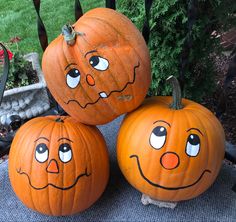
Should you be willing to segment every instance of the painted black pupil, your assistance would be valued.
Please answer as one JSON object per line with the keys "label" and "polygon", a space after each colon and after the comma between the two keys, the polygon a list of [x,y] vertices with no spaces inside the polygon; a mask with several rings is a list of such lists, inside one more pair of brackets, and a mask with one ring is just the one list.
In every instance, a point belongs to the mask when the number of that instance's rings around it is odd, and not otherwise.
{"label": "painted black pupil", "polygon": [[92,56],[89,61],[93,68],[94,67],[99,63],[99,57],[97,56]]}
{"label": "painted black pupil", "polygon": [[47,144],[41,143],[36,146],[36,151],[40,154],[41,154],[47,151],[48,149],[46,145]]}
{"label": "painted black pupil", "polygon": [[191,145],[196,145],[200,144],[200,140],[199,136],[195,134],[191,134],[190,136],[189,134],[188,141]]}
{"label": "painted black pupil", "polygon": [[78,70],[74,68],[72,69],[68,72],[68,75],[72,77],[73,78],[75,78],[79,76],[80,74],[79,70]]}
{"label": "painted black pupil", "polygon": [[63,144],[61,144],[59,148],[59,151],[64,153],[70,151],[71,150],[71,146],[69,144],[65,143]]}
{"label": "painted black pupil", "polygon": [[162,126],[159,126],[153,129],[153,133],[157,136],[161,137],[162,136],[166,136],[167,134],[166,128]]}

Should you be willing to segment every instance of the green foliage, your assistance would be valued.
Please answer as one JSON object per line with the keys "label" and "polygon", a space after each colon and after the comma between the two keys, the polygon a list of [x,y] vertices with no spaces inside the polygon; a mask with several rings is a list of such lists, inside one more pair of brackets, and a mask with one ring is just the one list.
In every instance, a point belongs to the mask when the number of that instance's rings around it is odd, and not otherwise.
{"label": "green foliage", "polygon": [[[204,96],[211,93],[214,90],[215,84],[214,78],[216,73],[214,65],[214,55],[219,54],[221,50],[220,48],[219,39],[215,38],[211,35],[213,31],[221,32],[235,26],[236,22],[236,18],[233,12],[236,12],[236,5],[235,0],[199,0],[197,16],[191,34],[192,42],[189,51],[187,66],[184,66],[184,88],[183,92],[184,96],[198,101]],[[170,88],[165,81],[168,76],[173,75],[179,77],[183,61],[181,59],[186,46],[185,42],[190,34],[188,27],[188,1],[182,0],[154,0],[151,10],[149,22],[151,29],[150,40],[148,45],[150,51],[152,66],[152,83],[149,91],[149,95],[165,95],[170,94]],[[136,0],[121,0],[118,5],[118,9],[133,21],[141,31],[145,16],[144,1]]]}
{"label": "green foliage", "polygon": [[33,70],[31,62],[27,61],[23,58],[22,54],[18,52],[17,51],[14,55],[14,56],[10,63],[10,68],[7,82],[6,87],[6,89],[9,89],[17,87],[25,86],[33,83],[38,80],[36,78],[36,74],[37,75],[35,70]]}

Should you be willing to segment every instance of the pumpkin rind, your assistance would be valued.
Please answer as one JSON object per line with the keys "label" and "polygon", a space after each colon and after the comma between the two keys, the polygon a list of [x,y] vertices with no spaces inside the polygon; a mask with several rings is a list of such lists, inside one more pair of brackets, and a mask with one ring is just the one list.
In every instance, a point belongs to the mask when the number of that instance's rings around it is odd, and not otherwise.
{"label": "pumpkin rind", "polygon": [[[74,120],[70,117],[60,117],[61,121],[58,121],[58,117],[52,116],[40,117],[31,120],[22,126],[16,134],[11,147],[9,159],[9,175],[12,187],[18,197],[27,207],[44,214],[56,216],[75,214],[84,210],[91,206],[102,194],[106,186],[109,175],[109,165],[108,154],[105,142],[102,135],[96,127],[84,125]],[[45,146],[49,150],[41,153],[37,148],[43,149]],[[49,153],[46,160],[45,153]]]}
{"label": "pumpkin rind", "polygon": [[[131,111],[140,105],[144,99],[148,90],[151,81],[150,60],[148,49],[142,36],[138,29],[134,26],[130,20],[123,15],[111,9],[103,8],[98,8],[85,13],[73,26],[75,32],[83,33],[77,36],[73,45],[68,45],[63,35],[58,36],[55,40],[51,42],[44,53],[42,63],[42,67],[48,87],[53,96],[66,112],[76,119],[83,123],[94,125],[107,123],[122,114]],[[69,78],[68,73],[74,70],[77,70],[77,78],[75,73]],[[93,67],[91,63],[96,63],[100,64]]]}
{"label": "pumpkin rind", "polygon": [[[172,98],[159,96],[146,99],[140,107],[126,116],[122,124],[118,135],[117,146],[117,156],[119,165],[122,172],[125,177],[131,185],[141,192],[155,199],[166,201],[178,201],[190,199],[198,196],[210,187],[218,175],[224,156],[224,148],[225,144],[224,133],[222,126],[213,114],[204,107],[190,100],[182,99],[183,108],[178,110],[170,109],[169,105],[171,104]],[[150,142],[150,136],[157,125],[166,128],[166,139],[161,141],[163,145],[161,149],[158,143],[152,145],[157,145],[158,149],[152,146]],[[197,135],[200,139],[200,148],[198,154],[194,149],[189,157],[187,146],[187,141],[190,135]],[[175,164],[176,159],[163,162],[163,155],[168,153],[173,153],[179,157],[179,162]],[[170,168],[162,166],[169,163]]]}

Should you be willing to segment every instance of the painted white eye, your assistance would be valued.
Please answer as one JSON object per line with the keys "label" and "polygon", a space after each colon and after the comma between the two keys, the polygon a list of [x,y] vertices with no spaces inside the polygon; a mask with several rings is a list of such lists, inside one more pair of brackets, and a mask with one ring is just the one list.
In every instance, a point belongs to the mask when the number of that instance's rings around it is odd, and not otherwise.
{"label": "painted white eye", "polygon": [[46,144],[42,143],[41,143],[37,145],[36,148],[35,153],[35,157],[38,162],[42,163],[46,161],[47,161],[49,152],[47,147]]}
{"label": "painted white eye", "polygon": [[97,56],[92,56],[89,60],[90,65],[97,70],[102,71],[104,71],[108,69],[109,65],[109,63],[107,59]]}
{"label": "painted white eye", "polygon": [[72,158],[72,153],[71,146],[67,143],[63,143],[65,144],[61,144],[59,147],[59,157],[61,161],[65,163],[70,161]]}
{"label": "painted white eye", "polygon": [[163,147],[165,143],[166,139],[167,131],[165,127],[161,126],[156,126],[158,127],[154,128],[151,134],[149,141],[151,146],[156,149],[159,149]]}
{"label": "painted white eye", "polygon": [[80,82],[80,73],[78,69],[72,69],[67,73],[66,78],[66,82],[69,87],[72,88],[72,89],[77,87]]}
{"label": "painted white eye", "polygon": [[198,135],[194,134],[190,134],[187,141],[186,150],[187,155],[192,157],[196,157],[198,154],[200,150],[200,139]]}

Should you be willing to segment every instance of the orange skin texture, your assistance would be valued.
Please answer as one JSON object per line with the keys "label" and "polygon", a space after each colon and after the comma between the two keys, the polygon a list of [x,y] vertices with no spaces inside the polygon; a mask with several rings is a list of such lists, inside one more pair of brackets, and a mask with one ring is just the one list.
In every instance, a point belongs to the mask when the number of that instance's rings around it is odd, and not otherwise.
{"label": "orange skin texture", "polygon": [[[144,102],[138,109],[131,113],[127,114],[122,124],[118,135],[117,146],[117,157],[120,168],[123,174],[130,184],[138,190],[154,199],[165,201],[180,201],[194,198],[201,194],[210,187],[216,178],[221,167],[224,156],[225,139],[223,129],[220,123],[212,113],[204,107],[190,100],[182,99],[184,108],[180,110],[175,110],[168,108],[173,98],[160,96],[147,99]],[[153,130],[156,126],[165,127],[167,132],[166,136],[166,140],[162,148],[158,149],[154,149],[150,143],[150,136]],[[191,156],[187,155],[186,150],[187,139],[190,134],[195,134],[199,136],[200,140],[200,149],[197,156]],[[175,153],[176,155],[170,155],[170,160],[160,158],[166,153]],[[131,158],[132,154],[138,156],[142,174],[138,167],[137,158]],[[173,157],[177,155],[180,161],[176,164],[177,160]],[[169,164],[170,169],[164,168],[165,164]],[[197,130],[190,128],[196,128]]]}
{"label": "orange skin texture", "polygon": [[[9,159],[9,175],[12,187],[19,199],[28,207],[43,214],[57,216],[74,214],[83,211],[92,205],[102,194],[106,186],[109,175],[109,165],[108,154],[105,142],[102,135],[96,127],[83,125],[77,122],[70,117],[61,117],[65,123],[58,122],[54,122],[57,117],[50,116],[46,117],[39,117],[31,120],[22,126],[17,133],[12,144]],[[59,156],[59,145],[67,143],[71,146],[72,154],[72,159],[68,162],[62,162]],[[42,163],[36,160],[36,148],[39,143],[44,143],[48,148],[48,159]],[[56,174],[56,163],[58,164],[57,172]],[[78,175],[87,175],[81,176],[77,179]],[[50,160],[54,163],[50,165]]]}
{"label": "orange skin texture", "polygon": [[[85,33],[77,36],[75,44],[71,46],[68,45],[61,34],[53,41],[49,45],[44,53],[42,61],[42,68],[48,88],[56,100],[69,115],[83,123],[93,125],[104,124],[111,121],[123,113],[129,112],[136,108],[143,102],[149,87],[151,81],[150,60],[148,49],[140,32],[127,17],[113,10],[105,8],[98,8],[85,13],[73,26],[76,32],[80,32]],[[80,82],[77,87],[73,88],[68,87],[66,80],[66,76],[72,68],[78,69],[80,73]],[[102,71],[98,70],[92,67],[90,63],[91,56],[98,56],[106,59],[109,63],[108,69]],[[109,96],[106,98],[100,98],[99,92],[104,92]],[[75,99],[78,102],[68,102]],[[73,64],[66,69],[68,64]],[[95,50],[95,52],[87,53]]]}

